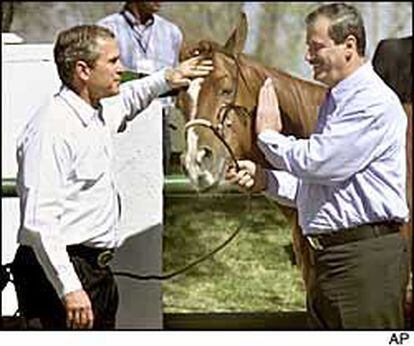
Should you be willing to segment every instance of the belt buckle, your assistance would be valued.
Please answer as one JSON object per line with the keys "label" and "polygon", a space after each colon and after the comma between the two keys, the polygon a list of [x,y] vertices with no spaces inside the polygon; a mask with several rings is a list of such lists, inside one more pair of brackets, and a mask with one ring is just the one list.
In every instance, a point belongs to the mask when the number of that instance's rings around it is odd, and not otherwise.
{"label": "belt buckle", "polygon": [[321,243],[318,238],[310,236],[308,236],[306,237],[309,243],[314,250],[323,250],[323,247]]}
{"label": "belt buckle", "polygon": [[109,250],[105,250],[98,255],[97,259],[97,263],[99,267],[103,268],[107,267],[110,261],[112,260],[113,256],[113,251]]}

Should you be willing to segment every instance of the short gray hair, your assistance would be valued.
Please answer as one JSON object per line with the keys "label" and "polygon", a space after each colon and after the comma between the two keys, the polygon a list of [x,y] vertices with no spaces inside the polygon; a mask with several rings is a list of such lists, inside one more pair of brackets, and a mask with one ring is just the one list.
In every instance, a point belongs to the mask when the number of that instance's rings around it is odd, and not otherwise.
{"label": "short gray hair", "polygon": [[86,62],[89,66],[93,68],[100,54],[98,50],[97,39],[114,39],[115,36],[109,29],[95,25],[78,25],[60,32],[58,35],[54,48],[54,58],[57,66],[58,74],[63,84],[67,86],[71,86],[74,72],[77,61],[81,60]]}
{"label": "short gray hair", "polygon": [[366,38],[364,25],[362,17],[358,10],[353,6],[342,3],[332,4],[322,5],[312,12],[306,17],[305,21],[308,26],[313,26],[317,19],[321,16],[325,17],[331,21],[328,31],[329,37],[337,44],[344,43],[347,37],[351,35],[355,36],[357,43],[357,51],[360,56],[365,56]]}

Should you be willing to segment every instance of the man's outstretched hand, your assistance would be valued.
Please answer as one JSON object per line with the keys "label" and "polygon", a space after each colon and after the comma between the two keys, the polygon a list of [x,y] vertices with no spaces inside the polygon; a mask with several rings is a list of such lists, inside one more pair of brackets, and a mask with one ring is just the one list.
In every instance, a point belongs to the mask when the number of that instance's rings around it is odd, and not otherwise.
{"label": "man's outstretched hand", "polygon": [[282,130],[282,123],[280,114],[279,105],[273,82],[270,78],[267,78],[264,83],[260,90],[258,104],[257,108],[256,125],[256,133],[259,134],[266,130],[271,130],[279,132],[283,131]]}
{"label": "man's outstretched hand", "polygon": [[182,62],[175,68],[171,68],[166,70],[165,77],[168,83],[172,89],[176,89],[188,86],[190,84],[191,80],[196,78],[205,77],[213,70],[213,62],[211,59],[207,59],[200,56],[196,56]]}

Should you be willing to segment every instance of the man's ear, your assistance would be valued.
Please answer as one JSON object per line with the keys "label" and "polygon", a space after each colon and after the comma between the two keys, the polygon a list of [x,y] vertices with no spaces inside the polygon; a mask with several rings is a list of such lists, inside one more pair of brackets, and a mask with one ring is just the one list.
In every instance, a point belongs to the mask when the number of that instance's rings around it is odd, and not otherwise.
{"label": "man's ear", "polygon": [[349,59],[353,54],[354,53],[358,54],[357,44],[357,40],[355,36],[354,35],[350,35],[345,39],[345,43],[346,55],[348,61]]}
{"label": "man's ear", "polygon": [[91,72],[91,68],[89,67],[85,61],[79,60],[78,60],[75,65],[75,73],[76,75],[80,80],[85,81],[89,79],[90,77]]}

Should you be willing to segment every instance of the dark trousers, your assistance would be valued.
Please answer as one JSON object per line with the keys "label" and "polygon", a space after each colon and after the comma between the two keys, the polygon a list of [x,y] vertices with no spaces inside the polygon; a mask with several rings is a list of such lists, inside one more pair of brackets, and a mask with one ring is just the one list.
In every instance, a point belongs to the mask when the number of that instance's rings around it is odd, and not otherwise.
{"label": "dark trousers", "polygon": [[408,274],[408,257],[406,240],[404,240],[398,232],[325,248],[321,250],[311,250],[312,254],[311,285],[307,295],[307,308],[310,319],[310,327],[314,329],[404,329],[404,313],[403,306]]}
{"label": "dark trousers", "polygon": [[[35,318],[39,318],[43,329],[52,330],[62,330],[66,329],[66,314],[63,303],[47,278],[32,249],[27,246],[19,246],[13,263],[12,270],[19,308],[20,314],[29,321]],[[115,319],[118,303],[118,293],[116,283],[109,267],[101,268],[91,260],[75,255],[71,254],[70,258],[73,264],[84,289],[87,293],[91,301],[94,315],[94,324],[93,329],[106,330],[110,330],[115,328]],[[28,325],[32,324],[28,321]]]}

